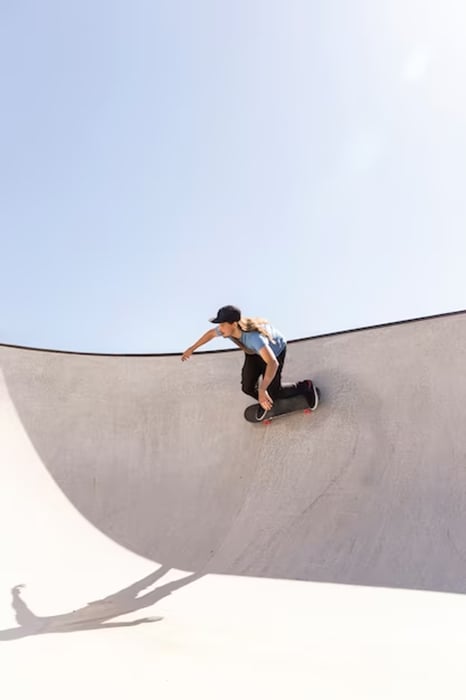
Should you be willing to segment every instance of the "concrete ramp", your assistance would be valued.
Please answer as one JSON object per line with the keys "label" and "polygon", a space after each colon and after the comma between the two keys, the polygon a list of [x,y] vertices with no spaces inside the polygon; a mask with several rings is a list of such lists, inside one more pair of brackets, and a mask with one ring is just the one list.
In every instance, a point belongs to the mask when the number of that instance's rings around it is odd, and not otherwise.
{"label": "concrete ramp", "polygon": [[[105,635],[128,662],[132,652],[124,651],[126,640],[161,659],[163,680],[152,681],[147,666],[139,668],[138,691],[164,690],[166,697],[179,697],[187,681],[206,697],[234,697],[242,690],[237,681],[226,690],[219,675],[214,678],[200,670],[211,653],[222,673],[234,665],[257,693],[250,697],[279,697],[283,691],[300,698],[316,692],[321,697],[410,697],[421,682],[424,697],[446,688],[437,684],[446,672],[459,683],[465,623],[453,635],[457,642],[447,662],[430,679],[419,670],[434,659],[450,633],[445,625],[466,615],[462,596],[435,595],[466,592],[466,314],[450,315],[290,343],[284,379],[313,378],[322,390],[322,404],[314,415],[292,414],[267,426],[246,424],[241,414],[250,401],[240,391],[241,352],[200,353],[182,365],[179,356],[97,356],[0,347],[0,431],[2,587],[0,591],[0,655],[8,648],[12,673],[19,668],[19,645],[34,642],[44,655],[56,652],[49,633],[76,631],[73,640]],[[401,635],[412,650],[435,628],[435,641],[409,664],[399,638],[401,619],[393,610],[413,616]],[[115,672],[112,698],[135,691]],[[252,672],[256,653],[259,664],[285,663],[281,671]],[[384,690],[394,668],[405,679]],[[148,609],[158,622],[138,621],[141,609]],[[83,679],[74,689],[76,698],[90,692]],[[192,625],[201,626],[210,641],[192,636]],[[95,667],[94,683],[105,688],[105,674]],[[76,640],[69,647],[92,663]],[[369,676],[364,670],[363,657],[373,665]],[[193,649],[197,649],[199,666],[192,666]],[[57,679],[57,698],[66,687]],[[271,623],[270,610],[283,621]],[[380,624],[392,641],[380,635]],[[203,619],[193,617],[196,605]],[[16,685],[24,693],[24,679]]]}

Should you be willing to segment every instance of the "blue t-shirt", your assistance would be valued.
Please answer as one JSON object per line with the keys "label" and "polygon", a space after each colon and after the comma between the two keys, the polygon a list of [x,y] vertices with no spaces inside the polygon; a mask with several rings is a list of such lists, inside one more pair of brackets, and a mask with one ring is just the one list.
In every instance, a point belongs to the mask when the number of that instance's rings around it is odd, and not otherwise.
{"label": "blue t-shirt", "polygon": [[[246,352],[250,354],[259,354],[263,347],[269,347],[277,358],[286,347],[286,340],[280,332],[270,324],[266,324],[265,328],[272,338],[272,343],[267,336],[263,335],[257,331],[252,331],[242,332],[241,337],[237,342],[242,345]],[[222,337],[219,327],[217,327],[216,332],[218,336]],[[233,342],[237,339],[229,338],[227,338]]]}

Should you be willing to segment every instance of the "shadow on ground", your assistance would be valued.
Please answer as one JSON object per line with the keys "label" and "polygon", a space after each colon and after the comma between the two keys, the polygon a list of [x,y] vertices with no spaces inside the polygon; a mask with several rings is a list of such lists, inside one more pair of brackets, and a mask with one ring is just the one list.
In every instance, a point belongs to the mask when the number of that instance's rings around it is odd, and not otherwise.
{"label": "shadow on ground", "polygon": [[161,621],[162,617],[145,617],[129,621],[120,621],[110,622],[115,618],[152,606],[165,597],[200,578],[203,574],[192,574],[160,586],[142,595],[139,594],[164,576],[169,571],[171,567],[161,566],[155,572],[127,587],[102,599],[90,602],[85,606],[67,613],[49,616],[38,616],[33,613],[23,599],[21,592],[23,585],[18,585],[11,589],[12,599],[12,606],[14,610],[18,627],[0,630],[0,641],[9,641],[35,635],[108,629],[122,627],[130,627],[142,624]]}

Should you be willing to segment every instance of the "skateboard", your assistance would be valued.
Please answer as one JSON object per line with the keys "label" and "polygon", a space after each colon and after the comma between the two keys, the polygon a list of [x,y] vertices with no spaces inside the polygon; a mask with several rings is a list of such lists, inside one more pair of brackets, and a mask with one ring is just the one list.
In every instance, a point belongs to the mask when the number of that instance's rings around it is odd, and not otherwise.
{"label": "skateboard", "polygon": [[[261,420],[257,420],[257,410],[261,406],[257,403],[249,406],[245,409],[244,414],[245,419],[249,422],[256,423],[270,424],[274,419],[287,414],[301,410],[305,413],[310,413],[312,412],[304,395],[299,395],[289,398],[276,399],[271,410],[267,411],[265,417]],[[317,392],[320,400],[320,390],[316,387]]]}

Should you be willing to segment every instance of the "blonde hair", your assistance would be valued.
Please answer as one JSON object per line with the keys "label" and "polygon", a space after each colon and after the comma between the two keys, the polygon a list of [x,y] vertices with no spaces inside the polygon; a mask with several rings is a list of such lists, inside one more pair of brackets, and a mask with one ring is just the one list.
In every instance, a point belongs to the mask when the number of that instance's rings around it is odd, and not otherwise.
{"label": "blonde hair", "polygon": [[255,331],[268,338],[271,343],[275,342],[266,327],[269,323],[266,319],[254,317],[256,318],[245,317],[240,319],[239,324],[240,329],[244,332],[248,332]]}

